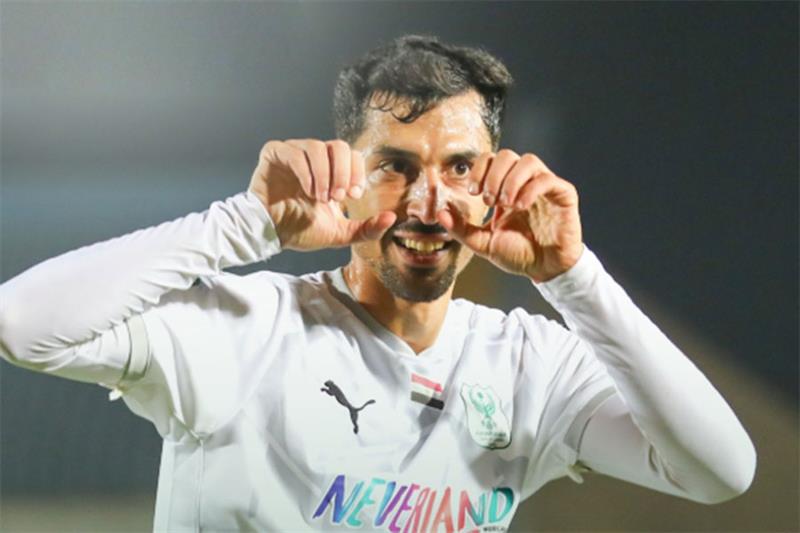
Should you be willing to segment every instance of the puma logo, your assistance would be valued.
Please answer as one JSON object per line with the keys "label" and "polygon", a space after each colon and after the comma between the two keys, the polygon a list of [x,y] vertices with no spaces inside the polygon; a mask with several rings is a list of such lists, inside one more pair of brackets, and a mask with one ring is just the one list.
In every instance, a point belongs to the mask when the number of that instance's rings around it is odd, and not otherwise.
{"label": "puma logo", "polygon": [[357,408],[352,406],[346,398],[340,388],[331,380],[327,380],[324,384],[326,386],[319,390],[335,398],[337,402],[347,408],[349,412],[350,418],[353,424],[353,429],[354,433],[358,434],[358,425],[357,420],[359,411],[363,409],[368,405],[375,403],[375,399],[371,399],[365,402],[362,406]]}

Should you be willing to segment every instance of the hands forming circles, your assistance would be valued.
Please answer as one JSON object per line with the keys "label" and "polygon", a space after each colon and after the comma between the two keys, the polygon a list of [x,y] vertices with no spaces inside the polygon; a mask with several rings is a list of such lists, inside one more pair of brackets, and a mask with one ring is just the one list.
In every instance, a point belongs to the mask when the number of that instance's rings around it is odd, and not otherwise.
{"label": "hands forming circles", "polygon": [[360,151],[352,149],[345,141],[339,140],[322,141],[313,139],[273,141],[264,144],[260,158],[268,163],[280,165],[291,170],[308,198],[322,202],[327,202],[331,200],[341,201],[348,195],[353,198],[358,198],[363,194],[365,178],[364,160]]}
{"label": "hands forming circles", "polygon": [[475,252],[507,272],[525,275],[538,282],[548,280],[567,270],[576,263],[583,250],[581,226],[578,211],[578,192],[571,183],[557,176],[534,154],[519,155],[511,150],[504,149],[496,153],[484,153],[474,162],[467,189],[471,195],[481,195],[486,205],[495,209],[492,219],[483,225],[474,225],[455,209],[440,212],[437,219],[453,236]]}
{"label": "hands forming circles", "polygon": [[[311,139],[306,140],[286,140],[286,148],[295,164],[295,168],[304,191],[310,198],[324,202],[332,200],[341,201],[348,195],[353,198],[358,198],[363,194],[365,177],[364,159],[360,151],[354,150],[344,141],[338,139],[324,142]],[[276,156],[284,151],[276,147]]]}
{"label": "hands forming circles", "polygon": [[312,250],[322,248],[346,246],[355,242],[380,238],[397,218],[393,212],[381,212],[365,220],[351,220],[344,216],[339,203],[347,197],[358,198],[363,195],[365,184],[364,160],[362,154],[341,140],[321,141],[312,139],[267,142],[261,150],[258,165],[253,174],[249,188],[263,203],[275,225],[282,247],[299,250]]}
{"label": "hands forming circles", "polygon": [[556,176],[536,155],[529,153],[519,155],[512,150],[504,149],[496,153],[484,153],[475,161],[469,180],[469,192],[474,195],[482,194],[486,206],[522,210],[531,208],[537,198],[543,194],[562,205],[567,206],[577,202],[577,192],[572,184]]}
{"label": "hands forming circles", "polygon": [[[481,195],[484,203],[495,210],[491,220],[482,225],[475,225],[452,202],[437,214],[437,220],[459,241],[503,270],[543,281],[562,273],[576,263],[583,250],[577,191],[571,183],[557,176],[534,154],[518,154],[505,148],[496,153],[484,153],[474,161],[466,187],[472,196]],[[267,142],[264,146],[248,189],[261,199],[272,219],[283,247],[299,250],[346,246],[359,241],[378,239],[396,222],[397,214],[392,211],[382,211],[364,220],[352,220],[345,216],[339,204],[347,198],[358,199],[363,195],[366,187],[365,164],[362,154],[341,140],[322,141],[310,139]]]}

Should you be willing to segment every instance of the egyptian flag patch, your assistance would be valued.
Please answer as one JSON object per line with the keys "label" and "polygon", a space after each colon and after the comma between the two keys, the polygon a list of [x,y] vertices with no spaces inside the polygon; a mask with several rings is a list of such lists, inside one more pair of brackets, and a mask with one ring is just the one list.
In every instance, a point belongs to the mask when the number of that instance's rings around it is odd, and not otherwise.
{"label": "egyptian flag patch", "polygon": [[441,384],[418,374],[412,372],[411,377],[411,400],[440,410],[443,409],[444,404],[442,398],[443,388]]}

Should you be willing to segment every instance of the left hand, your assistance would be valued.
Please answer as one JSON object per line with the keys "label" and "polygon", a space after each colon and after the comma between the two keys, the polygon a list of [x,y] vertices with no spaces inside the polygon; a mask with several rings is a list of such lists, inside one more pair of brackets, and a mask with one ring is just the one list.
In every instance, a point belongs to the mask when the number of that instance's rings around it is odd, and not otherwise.
{"label": "left hand", "polygon": [[572,184],[556,175],[536,156],[529,153],[521,156],[510,150],[501,150],[497,153],[483,154],[476,160],[469,177],[469,192],[474,195],[482,194],[485,205],[496,208],[492,218],[481,226],[471,223],[458,210],[451,207],[438,213],[438,221],[459,241],[503,270],[515,274],[525,275],[537,282],[547,281],[566,271],[576,263],[583,251],[582,234],[578,208],[578,193]]}

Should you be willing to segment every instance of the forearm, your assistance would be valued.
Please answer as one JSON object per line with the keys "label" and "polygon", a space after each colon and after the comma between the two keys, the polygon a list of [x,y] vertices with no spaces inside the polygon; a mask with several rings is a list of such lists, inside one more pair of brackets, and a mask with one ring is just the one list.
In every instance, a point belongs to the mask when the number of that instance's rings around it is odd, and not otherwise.
{"label": "forearm", "polygon": [[[266,212],[255,195],[242,193],[222,202],[214,202],[206,212],[191,214],[176,220],[72,251],[34,266],[0,286],[0,353],[11,362],[41,371],[57,373],[70,365],[71,349],[77,345],[94,341],[98,359],[103,338],[110,340],[121,337],[119,330],[114,336],[108,333],[133,316],[158,303],[162,295],[173,290],[186,290],[198,277],[218,274],[223,268],[256,262],[278,251],[278,243]],[[86,362],[73,361],[73,366],[92,366]]]}
{"label": "forearm", "polygon": [[598,359],[603,363],[630,411],[633,420],[664,461],[670,478],[700,500],[723,499],[726,494],[740,493],[749,485],[755,466],[755,453],[752,443],[734,413],[709,381],[683,353],[640,311],[623,290],[605,271],[592,253],[587,249],[576,267],[549,282],[537,285],[545,298],[561,313],[569,327],[592,347]]}

